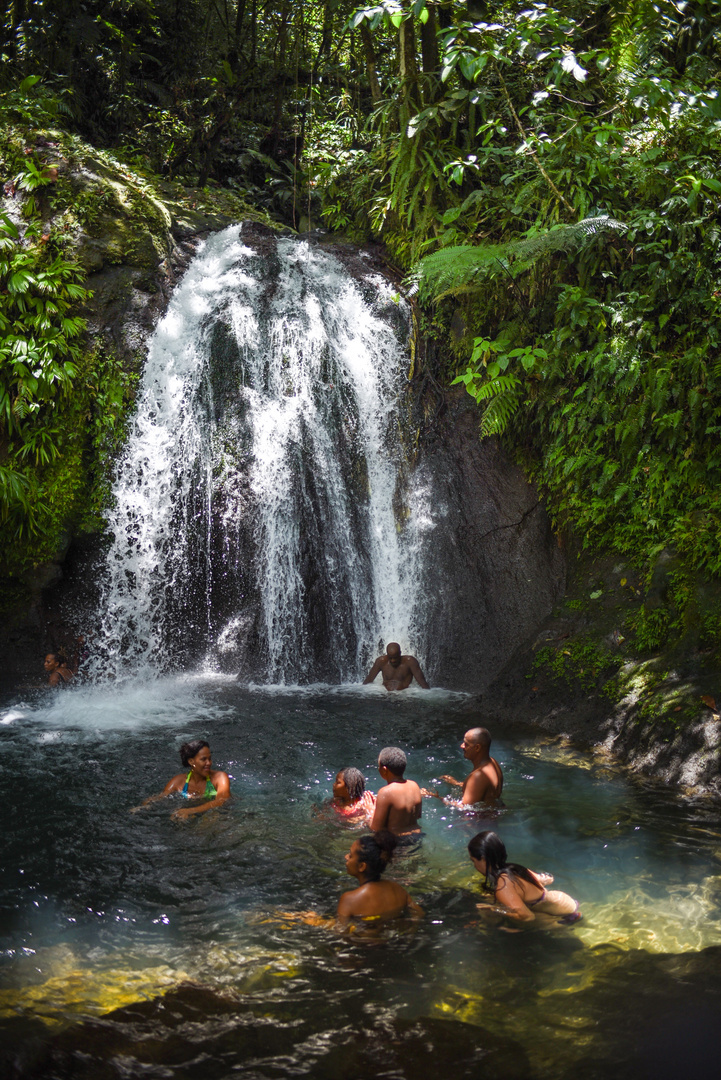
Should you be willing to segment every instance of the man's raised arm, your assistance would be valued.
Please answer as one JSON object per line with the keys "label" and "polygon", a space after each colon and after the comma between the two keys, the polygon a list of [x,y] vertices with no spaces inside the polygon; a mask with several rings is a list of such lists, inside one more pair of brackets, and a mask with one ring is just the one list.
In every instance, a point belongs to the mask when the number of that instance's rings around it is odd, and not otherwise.
{"label": "man's raised arm", "polygon": [[374,663],[369,673],[363,682],[363,685],[372,683],[382,668],[385,657],[379,657]]}

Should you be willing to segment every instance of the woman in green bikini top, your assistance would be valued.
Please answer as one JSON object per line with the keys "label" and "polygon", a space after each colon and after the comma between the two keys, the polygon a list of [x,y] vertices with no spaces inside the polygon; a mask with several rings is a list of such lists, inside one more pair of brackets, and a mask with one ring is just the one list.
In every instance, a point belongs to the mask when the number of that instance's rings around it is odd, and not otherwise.
{"label": "woman in green bikini top", "polygon": [[161,794],[152,796],[142,804],[144,806],[163,797],[178,793],[195,804],[174,811],[172,817],[179,819],[220,807],[230,796],[230,782],[227,773],[212,768],[212,756],[208,743],[203,740],[195,740],[180,747],[181,762],[185,771],[173,777],[168,783]]}

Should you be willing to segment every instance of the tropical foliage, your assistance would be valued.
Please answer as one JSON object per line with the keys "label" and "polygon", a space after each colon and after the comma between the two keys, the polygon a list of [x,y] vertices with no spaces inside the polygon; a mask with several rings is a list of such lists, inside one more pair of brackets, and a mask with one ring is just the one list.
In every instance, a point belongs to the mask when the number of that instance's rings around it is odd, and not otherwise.
{"label": "tropical foliage", "polygon": [[[556,523],[580,533],[589,544],[611,546],[649,568],[665,547],[706,574],[721,574],[720,323],[721,4],[712,0],[636,0],[557,3],[470,0],[290,1],[132,0],[116,6],[94,0],[3,4],[0,114],[6,123],[34,130],[59,121],[143,171],[154,170],[193,186],[216,185],[239,191],[296,227],[339,227],[357,239],[380,238],[416,289],[426,331],[439,339],[434,381],[461,380],[480,406],[480,432],[502,439],[538,483]],[[81,287],[68,252],[48,250],[34,225],[46,177],[31,155],[22,170],[11,165],[30,225],[15,237],[7,220],[3,234],[3,281],[17,281],[2,300],[11,320],[36,318],[43,307],[48,350],[22,383],[17,340],[3,351],[2,489],[28,530],[44,497],[27,470],[53,470],[56,416],[80,399],[87,380],[120,377],[109,358],[79,359],[72,290]]]}

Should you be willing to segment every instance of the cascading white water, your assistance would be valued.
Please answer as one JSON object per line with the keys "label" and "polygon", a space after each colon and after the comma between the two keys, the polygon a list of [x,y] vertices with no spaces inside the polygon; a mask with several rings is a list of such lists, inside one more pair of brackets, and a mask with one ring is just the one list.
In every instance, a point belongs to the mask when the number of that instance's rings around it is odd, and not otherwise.
{"label": "cascading white water", "polygon": [[403,391],[408,360],[399,336],[407,335],[407,312],[386,281],[369,273],[359,283],[330,255],[302,241],[283,239],[263,244],[264,255],[243,242],[242,226],[233,227],[209,239],[178,287],[150,347],[135,422],[118,472],[109,524],[114,539],[108,557],[102,623],[97,652],[105,668],[187,666],[190,659],[268,683],[359,679],[382,643],[395,639],[422,659],[423,645],[417,631],[420,550],[423,538],[418,492],[410,491],[405,459]]}

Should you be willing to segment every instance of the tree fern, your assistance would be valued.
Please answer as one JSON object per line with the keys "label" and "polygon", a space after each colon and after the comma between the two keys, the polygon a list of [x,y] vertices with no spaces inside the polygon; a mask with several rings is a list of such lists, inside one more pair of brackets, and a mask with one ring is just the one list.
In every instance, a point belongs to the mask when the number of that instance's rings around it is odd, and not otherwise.
{"label": "tree fern", "polygon": [[439,300],[444,297],[481,288],[484,279],[504,272],[513,276],[527,269],[540,258],[553,252],[577,250],[605,231],[624,231],[628,226],[615,219],[602,215],[542,231],[532,231],[522,238],[498,244],[462,245],[443,248],[421,260],[411,277],[411,290],[418,289],[422,302],[431,299]]}

